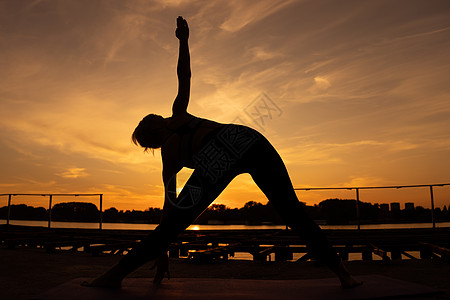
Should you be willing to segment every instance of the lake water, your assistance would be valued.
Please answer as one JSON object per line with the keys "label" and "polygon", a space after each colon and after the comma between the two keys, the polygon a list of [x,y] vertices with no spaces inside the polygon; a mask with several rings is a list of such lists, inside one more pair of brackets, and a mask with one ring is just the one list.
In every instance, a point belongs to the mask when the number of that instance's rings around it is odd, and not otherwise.
{"label": "lake water", "polygon": [[[190,225],[187,230],[246,230],[279,229],[285,229],[285,225]],[[407,224],[379,224],[361,225],[361,229],[397,229],[420,228],[432,228],[432,223],[411,223]],[[126,230],[152,230],[156,228],[157,224],[111,223],[103,223],[102,227],[103,229]],[[69,228],[92,229],[99,229],[99,223],[67,222],[55,222],[50,223],[52,228]],[[11,225],[35,226],[48,227],[48,221],[11,220],[10,221]],[[357,229],[357,225],[319,225],[323,229]],[[450,222],[442,222],[440,223],[436,223],[436,227],[450,227]],[[0,224],[6,224],[6,220],[0,220]]]}

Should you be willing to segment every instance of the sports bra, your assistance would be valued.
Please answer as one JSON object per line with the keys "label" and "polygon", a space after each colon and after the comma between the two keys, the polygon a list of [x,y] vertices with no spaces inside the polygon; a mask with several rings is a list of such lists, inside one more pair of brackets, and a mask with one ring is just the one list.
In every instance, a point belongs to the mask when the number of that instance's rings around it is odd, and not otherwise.
{"label": "sports bra", "polygon": [[[192,158],[193,152],[192,144],[194,135],[197,130],[206,119],[204,119],[195,117],[186,123],[174,130],[168,129],[180,136],[180,144],[179,149],[180,157],[179,157],[182,162],[189,163],[191,158]],[[186,152],[181,151],[183,148],[187,150]]]}

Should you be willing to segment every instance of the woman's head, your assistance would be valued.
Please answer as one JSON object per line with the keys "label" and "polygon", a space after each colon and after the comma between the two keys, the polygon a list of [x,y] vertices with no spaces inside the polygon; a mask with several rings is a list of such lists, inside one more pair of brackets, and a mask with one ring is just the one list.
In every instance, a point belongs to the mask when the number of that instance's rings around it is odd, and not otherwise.
{"label": "woman's head", "polygon": [[134,144],[139,145],[145,148],[145,152],[149,149],[156,149],[162,146],[164,136],[165,120],[162,116],[154,114],[150,114],[142,119],[134,131],[132,135],[132,140]]}

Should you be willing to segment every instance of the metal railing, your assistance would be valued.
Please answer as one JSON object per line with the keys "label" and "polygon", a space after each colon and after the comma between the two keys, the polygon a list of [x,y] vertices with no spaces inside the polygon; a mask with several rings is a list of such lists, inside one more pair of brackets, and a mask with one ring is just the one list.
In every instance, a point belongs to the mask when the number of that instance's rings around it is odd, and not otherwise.
{"label": "metal railing", "polygon": [[24,193],[26,194],[0,194],[0,196],[8,196],[7,220],[7,225],[11,224],[10,223],[10,220],[11,202],[13,196],[41,196],[45,197],[47,196],[49,197],[48,220],[48,228],[51,228],[51,221],[52,201],[54,196],[70,196],[74,197],[85,196],[99,196],[99,228],[101,231],[102,227],[102,212],[103,198],[103,194],[90,194],[86,193],[72,194],[30,194]]}
{"label": "metal railing", "polygon": [[380,189],[393,189],[410,188],[425,187],[429,188],[431,205],[431,217],[432,227],[434,228],[436,227],[435,223],[434,212],[434,200],[433,187],[438,187],[449,186],[450,183],[444,183],[440,184],[432,184],[410,185],[383,186],[377,186],[355,187],[323,187],[301,188],[294,188],[294,190],[301,190],[305,191],[316,190],[356,190],[356,209],[357,227],[359,231],[361,225],[360,222],[360,214],[359,209],[360,195],[359,190]]}
{"label": "metal railing", "polygon": [[[360,190],[379,189],[391,189],[412,188],[416,188],[425,187],[429,188],[431,207],[431,217],[432,227],[435,228],[436,227],[434,214],[434,200],[433,187],[439,187],[450,186],[450,183],[443,183],[439,184],[432,184],[410,185],[381,186],[373,186],[351,187],[320,187],[298,188],[294,188],[294,190],[301,190],[305,191],[318,190],[355,190],[356,194],[356,207],[357,229],[359,230],[361,226],[360,217],[359,205],[360,199]],[[82,193],[78,194],[0,194],[0,196],[8,196],[7,224],[9,225],[10,221],[10,216],[11,200],[13,196],[49,196],[49,206],[48,227],[51,228],[51,215],[52,201],[54,196],[99,196],[99,229],[102,229],[102,208],[103,194],[93,194]]]}

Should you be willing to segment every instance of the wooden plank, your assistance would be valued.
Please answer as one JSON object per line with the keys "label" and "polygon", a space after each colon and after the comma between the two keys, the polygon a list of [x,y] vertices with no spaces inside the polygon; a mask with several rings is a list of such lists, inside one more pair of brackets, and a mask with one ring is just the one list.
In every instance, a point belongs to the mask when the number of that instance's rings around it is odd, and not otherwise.
{"label": "wooden plank", "polygon": [[436,245],[428,243],[420,243],[423,245],[429,248],[432,253],[441,255],[440,256],[440,258],[445,260],[450,261],[450,249]]}
{"label": "wooden plank", "polygon": [[383,261],[390,261],[390,257],[389,259],[387,252],[380,248],[372,244],[369,245],[373,248],[373,253],[381,257]]}

